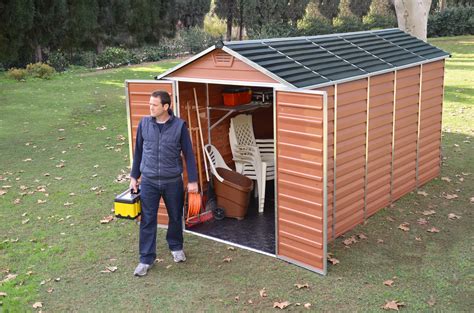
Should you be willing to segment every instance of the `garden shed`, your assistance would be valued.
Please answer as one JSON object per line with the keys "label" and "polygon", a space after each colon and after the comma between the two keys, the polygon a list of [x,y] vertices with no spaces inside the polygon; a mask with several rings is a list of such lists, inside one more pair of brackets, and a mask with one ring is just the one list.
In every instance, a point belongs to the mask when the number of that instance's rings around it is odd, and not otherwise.
{"label": "garden shed", "polygon": [[[163,89],[172,94],[174,113],[196,127],[198,114],[204,129],[204,141],[216,147],[227,164],[233,168],[232,152],[229,143],[229,118],[241,114],[251,114],[255,138],[274,138],[275,178],[267,184],[264,212],[237,222],[232,230],[217,220],[199,230],[192,228],[185,231],[276,257],[322,274],[327,274],[327,243],[350,230],[381,209],[439,175],[443,94],[444,60],[449,54],[398,29],[380,30],[316,36],[228,42],[221,42],[151,80],[126,80],[126,90],[130,151],[132,157],[136,128],[142,116],[149,115],[148,101],[152,90]],[[222,91],[230,86],[240,86],[273,94],[270,105],[243,105],[235,107],[223,107]],[[162,203],[159,210],[159,224],[167,225],[166,209]],[[197,114],[189,114],[189,109],[196,110],[194,91],[201,109]],[[260,246],[251,246],[254,241],[265,242]],[[239,234],[237,239],[228,236]]]}

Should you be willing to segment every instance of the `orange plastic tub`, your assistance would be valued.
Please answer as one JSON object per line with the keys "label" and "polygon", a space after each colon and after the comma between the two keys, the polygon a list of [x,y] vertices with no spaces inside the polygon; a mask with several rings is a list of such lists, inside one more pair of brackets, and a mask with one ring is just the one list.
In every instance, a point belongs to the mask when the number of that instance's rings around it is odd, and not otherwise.
{"label": "orange plastic tub", "polygon": [[229,106],[235,106],[249,103],[252,99],[252,92],[250,88],[242,87],[238,88],[230,88],[224,89],[222,95],[223,95],[223,99],[224,105]]}

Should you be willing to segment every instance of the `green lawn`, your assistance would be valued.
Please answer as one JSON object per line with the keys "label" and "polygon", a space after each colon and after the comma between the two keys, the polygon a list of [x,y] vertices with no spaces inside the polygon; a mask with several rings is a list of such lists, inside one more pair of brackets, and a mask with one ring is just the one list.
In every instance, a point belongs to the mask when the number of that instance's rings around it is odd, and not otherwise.
{"label": "green lawn", "polygon": [[[99,224],[102,217],[110,215],[114,195],[124,190],[128,183],[114,181],[128,169],[128,148],[124,88],[124,79],[149,79],[178,62],[169,62],[97,72],[79,69],[59,75],[48,81],[34,79],[21,83],[0,77],[0,208],[0,312],[32,311],[34,302],[42,302],[42,312],[89,311],[272,311],[274,301],[290,301],[289,311],[302,311],[304,303],[311,303],[311,308],[320,311],[380,311],[386,300],[398,300],[404,303],[403,311],[470,311],[474,307],[473,272],[473,224],[472,217],[474,190],[474,36],[430,40],[436,45],[452,53],[453,57],[447,61],[443,148],[444,161],[441,176],[449,179],[437,179],[422,188],[428,196],[413,193],[404,197],[345,236],[364,234],[368,237],[346,248],[341,237],[328,248],[341,263],[329,267],[328,276],[324,277],[276,259],[240,249],[230,250],[226,245],[187,234],[185,240],[188,262],[174,265],[166,247],[164,230],[159,230],[158,253],[163,260],[145,277],[139,280],[131,275],[137,262],[138,228],[131,220],[115,220],[107,224]],[[398,226],[405,222],[411,223],[409,232],[401,231]],[[101,273],[108,266],[118,267],[114,273]],[[418,218],[427,218],[428,225],[417,225]],[[456,194],[459,198],[446,200],[444,194]],[[448,220],[448,213],[455,213],[460,219]],[[435,210],[435,214],[428,216],[421,214],[426,210]],[[309,288],[297,289],[293,284],[307,284]],[[264,288],[269,296],[261,298],[259,291]],[[433,226],[439,229],[439,233],[426,232]],[[394,280],[392,287],[382,284],[387,280]],[[231,263],[222,262],[227,257],[233,258]]]}

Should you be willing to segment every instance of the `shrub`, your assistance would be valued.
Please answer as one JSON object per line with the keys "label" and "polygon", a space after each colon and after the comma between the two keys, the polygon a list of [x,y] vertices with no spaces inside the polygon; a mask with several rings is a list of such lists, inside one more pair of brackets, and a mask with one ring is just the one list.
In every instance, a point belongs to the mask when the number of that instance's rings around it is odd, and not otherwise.
{"label": "shrub", "polygon": [[63,72],[68,68],[69,64],[69,62],[64,53],[58,50],[59,51],[51,52],[48,56],[48,64],[52,66],[57,72]]}
{"label": "shrub", "polygon": [[172,39],[164,38],[160,41],[159,51],[161,51],[161,55],[164,57],[176,57],[185,54],[184,42],[182,37],[178,36],[178,37]]}
{"label": "shrub", "polygon": [[102,53],[97,56],[97,65],[106,68],[111,68],[120,66],[125,64],[129,64],[132,57],[132,54],[128,51],[122,48],[116,47],[107,47]]}
{"label": "shrub", "polygon": [[180,32],[179,35],[182,38],[184,50],[192,54],[197,53],[213,45],[217,39],[213,37],[201,28],[197,27],[193,27],[188,29],[187,29]]}
{"label": "shrub", "polygon": [[397,27],[397,21],[396,16],[387,16],[372,14],[370,14],[363,17],[363,23],[366,29],[377,29],[392,28]]}
{"label": "shrub", "polygon": [[365,28],[360,19],[354,16],[341,16],[343,17],[338,17],[334,18],[333,23],[336,32],[339,33],[351,32],[360,31],[364,30]]}
{"label": "shrub", "polygon": [[39,62],[33,64],[31,63],[27,65],[26,69],[27,73],[33,77],[35,77],[45,79],[50,79],[53,75],[55,73],[55,69],[49,65],[45,63]]}
{"label": "shrub", "polygon": [[95,68],[97,65],[96,58],[97,60],[97,54],[92,51],[78,51],[73,54],[71,60],[71,64],[82,66],[89,68]]}
{"label": "shrub", "polygon": [[248,32],[249,39],[258,39],[275,38],[290,37],[297,36],[299,32],[297,28],[289,24],[285,23],[276,23],[274,24],[268,24],[264,25],[259,29],[249,29]]}
{"label": "shrub", "polygon": [[474,7],[470,6],[463,7],[462,5],[458,7],[447,8],[444,12],[438,12],[429,16],[428,23],[428,37],[451,36],[470,34],[474,34]]}
{"label": "shrub", "polygon": [[18,81],[23,81],[25,80],[28,73],[25,69],[11,68],[10,68],[7,73],[7,77],[14,79]]}
{"label": "shrub", "polygon": [[301,35],[308,36],[333,33],[334,30],[329,20],[325,18],[321,17],[312,17],[308,18],[304,18],[298,22],[298,28],[301,34]]}
{"label": "shrub", "polygon": [[214,37],[218,38],[222,36],[222,37],[226,35],[226,22],[222,19],[220,19],[217,15],[212,13],[208,13],[205,17],[204,22],[204,30],[209,34]]}

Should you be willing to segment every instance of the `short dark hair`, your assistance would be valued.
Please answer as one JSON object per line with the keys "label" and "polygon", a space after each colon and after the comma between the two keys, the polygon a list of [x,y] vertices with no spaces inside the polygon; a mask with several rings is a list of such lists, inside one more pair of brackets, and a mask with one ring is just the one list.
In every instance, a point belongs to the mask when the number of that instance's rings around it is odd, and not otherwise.
{"label": "short dark hair", "polygon": [[156,98],[160,98],[162,106],[164,106],[165,104],[169,104],[167,105],[171,106],[171,100],[170,96],[167,91],[161,90],[155,90],[151,95],[151,96]]}

